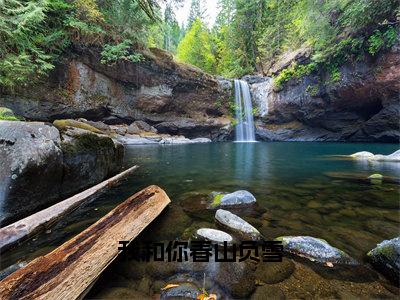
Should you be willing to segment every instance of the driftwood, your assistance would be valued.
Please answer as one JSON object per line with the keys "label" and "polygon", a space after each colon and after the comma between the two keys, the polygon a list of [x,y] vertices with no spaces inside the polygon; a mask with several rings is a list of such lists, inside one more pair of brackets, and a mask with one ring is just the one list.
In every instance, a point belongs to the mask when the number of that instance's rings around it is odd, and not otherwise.
{"label": "driftwood", "polygon": [[37,233],[56,221],[63,216],[84,202],[90,199],[94,196],[102,192],[106,189],[118,183],[122,179],[138,168],[138,166],[134,166],[82,192],[45,209],[0,229],[0,252],[3,252],[19,242]]}
{"label": "driftwood", "polygon": [[102,272],[117,256],[121,252],[118,248],[120,240],[132,241],[143,229],[155,219],[170,202],[169,196],[158,186],[150,186],[145,189],[133,195],[94,224],[47,255],[36,258],[26,266],[18,270],[0,282],[0,299],[78,299],[84,295]]}

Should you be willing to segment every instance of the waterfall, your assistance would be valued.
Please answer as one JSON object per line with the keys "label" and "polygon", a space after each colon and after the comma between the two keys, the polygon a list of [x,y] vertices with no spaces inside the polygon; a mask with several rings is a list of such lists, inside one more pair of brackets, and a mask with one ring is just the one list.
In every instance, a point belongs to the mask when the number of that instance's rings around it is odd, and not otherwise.
{"label": "waterfall", "polygon": [[249,86],[247,82],[242,80],[234,80],[235,88],[235,101],[236,119],[237,123],[236,128],[236,142],[255,142],[254,122],[253,117],[252,105],[250,91]]}

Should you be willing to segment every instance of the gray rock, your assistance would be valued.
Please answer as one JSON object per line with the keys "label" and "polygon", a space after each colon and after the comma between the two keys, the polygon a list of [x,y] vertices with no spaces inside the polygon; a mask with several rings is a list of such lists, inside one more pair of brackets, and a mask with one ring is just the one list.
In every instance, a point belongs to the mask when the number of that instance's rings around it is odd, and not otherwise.
{"label": "gray rock", "polygon": [[312,261],[323,263],[328,265],[332,264],[348,264],[352,265],[359,264],[354,259],[344,252],[328,244],[328,242],[324,240],[308,236],[284,236],[276,239],[277,240],[281,240],[283,245],[284,251],[291,253],[298,256],[304,257]]}
{"label": "gray rock", "polygon": [[225,195],[220,199],[220,206],[243,205],[246,204],[251,204],[256,202],[256,198],[249,192],[245,190],[239,190]]}
{"label": "gray rock", "polygon": [[197,299],[197,296],[201,293],[199,288],[193,284],[191,283],[182,283],[175,287],[169,288],[161,291],[161,294],[160,299],[164,300],[171,299]]}
{"label": "gray rock", "polygon": [[192,139],[191,142],[194,143],[207,143],[211,142],[211,139],[207,138],[194,138],[196,139]]}
{"label": "gray rock", "polygon": [[[124,153],[123,145],[104,135],[94,133],[84,129],[69,126],[62,126],[62,132],[61,136],[56,127],[39,122],[0,121],[0,222],[9,223],[24,217],[50,205],[56,201],[73,194],[99,182],[119,171],[122,165]],[[70,120],[80,125],[90,126],[78,121]],[[66,120],[61,120],[57,125],[62,125]]]}
{"label": "gray rock", "polygon": [[186,138],[183,136],[173,136],[165,138],[159,142],[162,144],[189,144],[193,142],[191,140]]}
{"label": "gray rock", "polygon": [[242,238],[254,240],[258,240],[260,237],[260,232],[255,228],[247,222],[238,216],[226,210],[218,209],[215,214],[215,218],[220,224],[239,235]]}
{"label": "gray rock", "polygon": [[213,242],[220,244],[223,244],[223,242],[227,241],[229,245],[233,240],[232,236],[222,231],[214,229],[208,228],[201,228],[196,231],[196,233],[197,237]]}
{"label": "gray rock", "polygon": [[14,264],[0,271],[0,280],[4,279],[5,278],[19,269],[26,266],[28,264],[26,261],[22,261]]}
{"label": "gray rock", "polygon": [[138,134],[142,131],[141,130],[137,124],[135,123],[133,123],[129,125],[127,131],[130,134]]}
{"label": "gray rock", "polygon": [[121,126],[110,126],[110,129],[114,130],[116,133],[123,136],[128,132],[127,127]]}
{"label": "gray rock", "polygon": [[79,118],[78,121],[85,123],[94,127],[102,131],[108,131],[110,128],[110,126],[100,121],[93,121],[87,120],[83,118]]}
{"label": "gray rock", "polygon": [[93,133],[89,131],[77,128],[72,128],[62,133],[62,141],[60,145],[63,153],[63,180],[61,188],[61,196],[65,197],[70,195],[79,190],[82,190],[103,180],[119,171],[122,165],[124,154],[124,149],[122,144],[118,142],[114,142],[110,137]]}
{"label": "gray rock", "polygon": [[400,237],[397,237],[390,240],[385,240],[379,244],[373,249],[366,254],[368,258],[374,266],[374,267],[380,271],[392,281],[398,284],[400,277]]}
{"label": "gray rock", "polygon": [[157,133],[157,129],[143,121],[136,121],[130,125],[136,125],[139,130],[147,132],[150,132]]}
{"label": "gray rock", "polygon": [[63,156],[60,147],[60,136],[58,131],[55,127],[39,122],[0,121],[0,222],[8,223],[26,216],[30,213],[55,201],[59,196],[59,191],[62,179],[62,162]]}

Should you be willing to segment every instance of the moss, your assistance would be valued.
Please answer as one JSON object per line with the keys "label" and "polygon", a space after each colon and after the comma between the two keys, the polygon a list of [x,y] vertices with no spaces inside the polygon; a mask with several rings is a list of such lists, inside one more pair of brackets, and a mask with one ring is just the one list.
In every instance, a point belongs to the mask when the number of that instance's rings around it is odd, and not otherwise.
{"label": "moss", "polygon": [[11,109],[4,107],[0,107],[0,120],[16,121],[23,120],[23,118],[20,118],[14,115],[13,111]]}
{"label": "moss", "polygon": [[82,134],[75,139],[74,142],[68,142],[63,144],[63,151],[65,154],[86,153],[96,153],[100,151],[103,151],[107,149],[114,149],[114,144],[111,138],[98,136],[91,133],[86,134]]}
{"label": "moss", "polygon": [[388,244],[374,250],[375,253],[379,255],[381,255],[387,258],[395,257],[395,250],[393,245],[389,244]]}
{"label": "moss", "polygon": [[216,194],[213,198],[213,200],[211,204],[212,209],[213,208],[218,207],[221,203],[221,199],[223,198],[224,194]]}
{"label": "moss", "polygon": [[67,127],[71,127],[83,129],[94,133],[102,133],[102,131],[88,124],[79,121],[68,119],[64,119],[66,120],[55,120],[53,123],[53,125],[61,131],[67,129]]}

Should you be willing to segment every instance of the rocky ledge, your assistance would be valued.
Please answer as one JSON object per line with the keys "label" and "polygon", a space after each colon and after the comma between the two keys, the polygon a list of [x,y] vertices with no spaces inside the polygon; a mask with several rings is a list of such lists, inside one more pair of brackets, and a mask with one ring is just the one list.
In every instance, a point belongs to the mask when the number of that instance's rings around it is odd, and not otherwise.
{"label": "rocky ledge", "polygon": [[0,121],[0,222],[4,225],[24,217],[95,184],[116,173],[121,169],[123,161],[124,151],[122,144],[105,135],[98,134],[94,128],[89,126],[82,128],[67,126],[61,122],[56,122],[55,126],[41,122]]}
{"label": "rocky ledge", "polygon": [[[330,74],[322,69],[300,78],[293,78],[286,82],[279,89],[274,85],[272,77],[245,77],[250,85],[254,103],[258,109],[256,117],[256,134],[259,140],[288,141],[327,141],[378,142],[400,142],[400,125],[398,118],[400,111],[399,93],[400,89],[400,45],[398,44],[389,51],[382,53],[375,58],[365,57],[364,61],[355,61],[342,66],[339,70],[340,78],[332,79]],[[298,51],[294,53],[288,53],[282,57],[282,62],[278,62],[271,68],[270,73],[276,75],[293,63],[309,63],[309,51]]]}
{"label": "rocky ledge", "polygon": [[101,121],[109,125],[128,124],[140,120],[155,126],[161,134],[183,135],[189,138],[205,137],[215,140],[223,140],[228,138],[231,132],[229,113],[229,103],[231,92],[229,81],[219,80],[190,65],[175,62],[171,54],[159,49],[143,50],[144,61],[137,63],[121,60],[109,66],[101,63],[101,49],[94,47],[82,47],[75,45],[61,59],[56,67],[42,83],[34,86],[24,87],[10,91],[1,89],[0,98],[0,105],[12,109],[16,114],[28,120],[52,122],[57,119],[83,118],[93,121]]}

